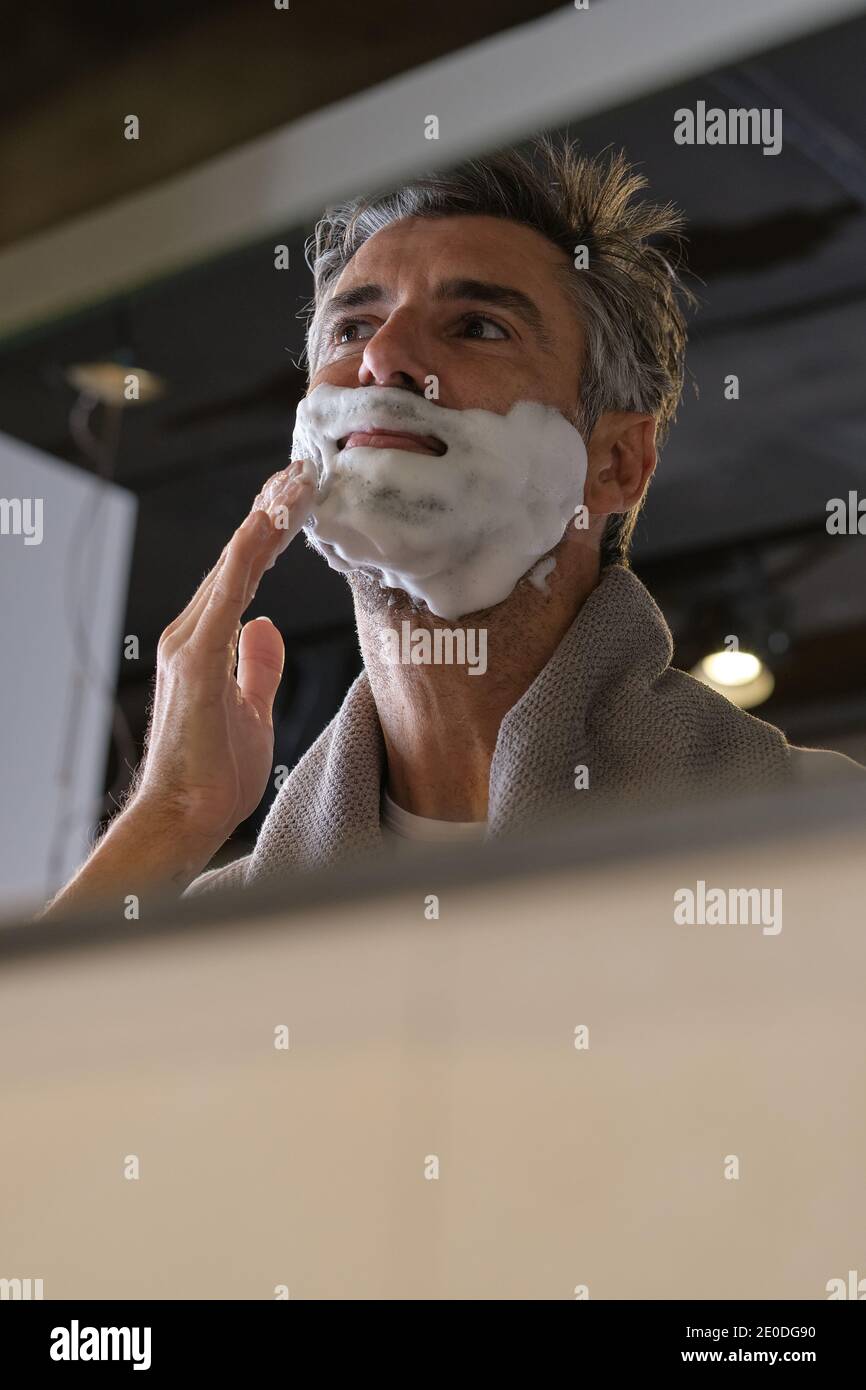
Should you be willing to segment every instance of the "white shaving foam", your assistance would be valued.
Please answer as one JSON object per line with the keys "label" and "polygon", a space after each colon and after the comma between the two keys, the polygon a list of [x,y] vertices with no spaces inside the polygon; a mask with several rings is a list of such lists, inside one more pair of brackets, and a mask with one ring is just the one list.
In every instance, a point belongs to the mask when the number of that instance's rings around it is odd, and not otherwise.
{"label": "white shaving foam", "polygon": [[552,556],[546,556],[539,561],[530,572],[527,577],[530,583],[542,593],[547,593],[549,589],[548,579],[556,567],[556,559]]}
{"label": "white shaving foam", "polygon": [[[311,541],[336,571],[361,570],[376,576],[384,587],[404,590],[438,616],[451,621],[502,602],[537,561],[556,546],[582,500],[588,460],[581,436],[559,411],[535,401],[520,401],[506,415],[480,409],[451,410],[400,388],[377,387],[341,388],[320,384],[298,406],[291,454],[315,465],[318,487],[306,529]],[[441,439],[447,450],[442,455],[365,445],[341,450],[337,444],[355,431],[388,428]]]}

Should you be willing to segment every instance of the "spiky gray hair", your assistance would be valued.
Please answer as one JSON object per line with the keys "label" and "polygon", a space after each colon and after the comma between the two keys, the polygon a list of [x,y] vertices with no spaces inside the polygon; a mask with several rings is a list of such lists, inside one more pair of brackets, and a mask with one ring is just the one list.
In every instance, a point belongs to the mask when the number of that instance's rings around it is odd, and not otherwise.
{"label": "spiky gray hair", "polygon": [[[374,234],[402,218],[488,215],[509,219],[536,230],[564,252],[569,262],[556,269],[582,324],[586,346],[582,374],[576,365],[574,422],[587,442],[601,414],[617,410],[647,412],[655,416],[657,444],[664,444],[682,393],[687,334],[685,312],[697,302],[680,278],[682,214],[671,204],[658,205],[637,197],[648,184],[619,150],[597,157],[583,156],[573,141],[542,136],[525,153],[512,148],[465,162],[452,171],[422,176],[390,192],[355,198],[325,212],[308,241],[305,255],[314,278],[314,296],[307,308],[305,361],[312,376],[320,352],[319,323],[332,286],[357,250]],[[609,517],[601,543],[601,564],[626,563],[640,505]],[[575,247],[587,246],[588,268],[574,269]],[[651,244],[650,239],[663,240],[664,248]]]}

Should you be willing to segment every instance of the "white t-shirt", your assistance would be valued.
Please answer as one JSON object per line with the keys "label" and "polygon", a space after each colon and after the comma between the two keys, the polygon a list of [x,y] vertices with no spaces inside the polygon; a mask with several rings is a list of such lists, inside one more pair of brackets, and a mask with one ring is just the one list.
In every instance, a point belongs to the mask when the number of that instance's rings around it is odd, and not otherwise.
{"label": "white t-shirt", "polygon": [[424,846],[480,842],[485,838],[487,822],[456,822],[418,816],[403,809],[389,796],[387,790],[383,789],[381,809],[381,830],[386,844],[392,852],[401,853]]}

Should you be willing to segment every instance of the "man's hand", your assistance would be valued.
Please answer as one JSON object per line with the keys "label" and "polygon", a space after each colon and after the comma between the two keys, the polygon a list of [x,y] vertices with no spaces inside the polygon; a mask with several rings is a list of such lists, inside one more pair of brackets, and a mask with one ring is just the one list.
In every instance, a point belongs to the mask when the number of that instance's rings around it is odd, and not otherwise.
{"label": "man's hand", "polygon": [[269,480],[250,512],[181,615],[164,630],[158,644],[155,698],[145,757],[136,790],[82,869],[51,905],[51,912],[97,894],[138,892],[138,884],[160,878],[185,888],[260,800],[272,767],[273,746],[272,705],[282,674],[285,646],[271,620],[262,617],[242,627],[241,618],[254,597],[263,573],[274,564],[308,517],[314,491],[298,463]]}
{"label": "man's hand", "polygon": [[241,619],[256,593],[261,577],[291,541],[308,515],[312,491],[308,482],[279,473],[268,485],[184,611],[164,631],[159,641],[155,698],[143,772],[131,805],[156,805],[178,825],[218,848],[255,808],[263,795],[272,764],[274,735],[271,717],[274,697],[282,675],[284,648],[281,636],[269,619],[261,618],[241,628]]}

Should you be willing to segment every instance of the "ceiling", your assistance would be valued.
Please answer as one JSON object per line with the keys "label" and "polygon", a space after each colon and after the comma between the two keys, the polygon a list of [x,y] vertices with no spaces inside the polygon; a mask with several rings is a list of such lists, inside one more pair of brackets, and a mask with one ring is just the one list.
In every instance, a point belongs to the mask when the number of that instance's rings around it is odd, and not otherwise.
{"label": "ceiling", "polygon": [[[376,5],[359,5],[350,0],[289,0],[287,8],[230,0],[125,0],[120,13],[115,0],[91,0],[73,6],[58,0],[45,0],[5,5],[0,55],[0,186],[14,188],[17,195],[0,201],[0,247],[150,186],[309,113],[450,52],[560,8],[558,0],[476,0],[470,5],[441,0],[425,23],[413,22],[404,0],[376,0]],[[121,138],[123,116],[135,112],[147,137],[134,144]]]}
{"label": "ceiling", "polygon": [[[638,527],[634,561],[675,631],[678,664],[688,668],[713,638],[754,625],[786,632],[790,646],[778,670],[777,695],[759,710],[797,741],[845,749],[866,761],[866,539],[828,536],[824,525],[828,498],[866,491],[866,412],[862,364],[866,327],[866,109],[861,94],[866,61],[866,19],[858,19],[768,52],[738,68],[713,73],[567,128],[589,152],[620,144],[648,176],[654,198],[674,200],[686,212],[694,286],[703,303],[692,325],[688,389]],[[303,256],[308,225],[284,228],[292,268],[274,279],[273,237],[0,348],[0,429],[89,468],[70,436],[69,415],[76,396],[62,376],[65,366],[122,352],[168,381],[164,399],[125,413],[113,476],[139,496],[140,514],[125,631],[140,635],[141,660],[125,663],[120,694],[136,740],[141,738],[157,637],[209,568],[263,480],[286,461],[295,404],[303,391],[301,310],[312,291]],[[189,73],[196,32],[204,45],[227,44],[233,24],[244,29],[245,92],[229,132],[224,68],[201,89],[226,107],[209,133],[217,143],[284,120],[443,50],[555,6],[504,5],[447,6],[448,22],[400,28],[401,5],[378,5],[374,19],[343,10],[364,62],[310,32],[310,64],[285,81],[275,61],[248,56],[274,32],[228,5],[208,7],[212,32],[187,5],[132,7],[132,24],[154,17],[147,49],[118,57],[154,83],[153,53],[175,54],[165,71],[166,91],[183,123],[182,73]],[[290,765],[332,714],[359,663],[345,583],[297,544],[264,580],[251,615],[267,611],[288,638],[289,663],[279,722],[277,761]],[[697,148],[673,144],[673,111],[701,100],[720,105],[781,106],[785,113],[785,148],[773,158],[752,147]],[[77,192],[68,178],[0,219],[0,237],[18,236],[126,189],[129,175],[106,155],[102,175],[87,165]],[[56,41],[36,82],[13,81],[2,100],[38,151],[42,119],[61,101],[56,72],[64,69],[69,111],[77,121],[82,96]],[[160,163],[143,173],[148,180],[189,165],[215,149],[171,129]],[[117,49],[117,29],[96,32],[85,70],[99,90]],[[62,32],[73,46],[84,41],[70,10]],[[724,399],[724,378],[739,377],[740,400]],[[0,137],[0,168],[8,155],[8,132]],[[38,54],[31,31],[24,49]],[[66,158],[62,139],[52,159]]]}

